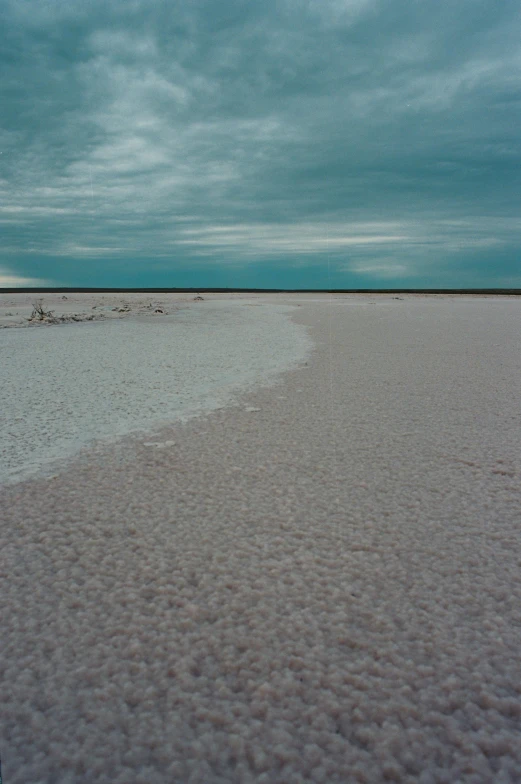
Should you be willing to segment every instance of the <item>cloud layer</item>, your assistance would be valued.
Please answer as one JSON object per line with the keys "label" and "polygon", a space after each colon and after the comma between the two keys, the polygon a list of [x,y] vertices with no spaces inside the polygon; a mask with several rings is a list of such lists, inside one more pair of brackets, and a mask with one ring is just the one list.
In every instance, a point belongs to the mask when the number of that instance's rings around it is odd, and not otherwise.
{"label": "cloud layer", "polygon": [[383,3],[372,0],[289,0],[257,4],[228,0],[192,2],[60,2],[36,5],[26,0],[7,0],[0,11],[5,32],[2,90],[3,119],[0,140],[0,214],[3,238],[0,261],[15,277],[52,279],[65,285],[202,285],[218,277],[267,286],[290,282],[302,288],[332,271],[332,285],[477,285],[521,286],[519,217],[521,27],[517,3],[505,2],[500,7],[468,0],[431,4]]}

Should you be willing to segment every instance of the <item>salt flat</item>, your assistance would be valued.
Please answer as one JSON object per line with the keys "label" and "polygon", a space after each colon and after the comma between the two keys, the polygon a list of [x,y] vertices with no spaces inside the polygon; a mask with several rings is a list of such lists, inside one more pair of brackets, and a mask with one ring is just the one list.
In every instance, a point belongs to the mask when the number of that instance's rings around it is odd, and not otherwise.
{"label": "salt flat", "polygon": [[[127,311],[117,306],[117,317],[94,323],[34,324],[32,329],[11,329],[0,331],[0,361],[3,371],[0,387],[3,403],[0,415],[0,481],[16,481],[41,472],[54,473],[57,460],[61,465],[85,447],[93,447],[96,442],[138,431],[142,432],[224,406],[233,394],[305,360],[312,344],[303,326],[293,324],[287,315],[292,307],[282,304],[266,304],[262,309],[250,307],[244,301],[230,302],[218,300],[188,305],[169,303],[157,314],[135,297]],[[85,311],[85,295],[79,295],[84,302],[68,304],[69,313]],[[45,311],[59,306],[59,300],[45,304]],[[112,303],[105,308],[112,314]]]}
{"label": "salt flat", "polygon": [[[521,778],[521,545],[520,302],[515,298],[325,295],[263,295],[250,300],[266,318],[266,335],[272,335],[270,304],[292,304],[279,328],[299,327],[314,344],[305,356],[279,375],[271,369],[219,409],[145,433],[100,443],[50,476],[4,485],[0,490],[1,527],[2,707],[0,741],[4,776],[11,782],[238,782],[515,782]],[[64,329],[63,325],[31,329],[34,336]],[[194,308],[227,299],[216,294]],[[77,324],[80,331],[107,326]]]}

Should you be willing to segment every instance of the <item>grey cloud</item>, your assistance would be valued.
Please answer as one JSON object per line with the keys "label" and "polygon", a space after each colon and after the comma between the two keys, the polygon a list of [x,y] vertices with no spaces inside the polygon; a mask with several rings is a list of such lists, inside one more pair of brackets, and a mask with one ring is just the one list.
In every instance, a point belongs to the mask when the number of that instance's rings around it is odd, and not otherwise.
{"label": "grey cloud", "polygon": [[[457,266],[459,254],[500,246],[516,255],[521,234],[516,227],[520,178],[518,129],[520,85],[519,17],[512,1],[497,7],[485,2],[385,3],[372,0],[332,1],[148,3],[142,2],[36,3],[6,1],[2,11],[6,42],[3,59],[0,195],[5,264],[26,271],[30,254],[52,258],[144,257],[184,264],[210,258],[221,264],[242,255],[245,264],[278,254],[282,263],[297,264],[302,256],[332,254],[349,270],[368,270],[367,254],[372,254],[372,268],[393,271],[430,268],[433,251]],[[397,228],[391,238],[380,226],[391,223]],[[355,226],[366,226],[362,238]]]}

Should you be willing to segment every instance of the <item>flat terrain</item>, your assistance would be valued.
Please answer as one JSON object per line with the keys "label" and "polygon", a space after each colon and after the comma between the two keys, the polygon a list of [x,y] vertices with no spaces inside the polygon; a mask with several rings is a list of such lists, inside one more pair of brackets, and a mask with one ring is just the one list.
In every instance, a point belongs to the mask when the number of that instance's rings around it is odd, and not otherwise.
{"label": "flat terrain", "polygon": [[[277,384],[258,385],[209,414],[166,426],[152,438],[131,436],[88,450],[54,475],[1,487],[0,593],[2,702],[0,740],[3,773],[8,784],[94,782],[109,784],[184,782],[207,784],[388,782],[518,782],[521,778],[521,461],[520,457],[521,315],[519,298],[386,295],[238,295],[252,304],[295,304],[287,316],[315,342],[307,361],[279,375]],[[216,294],[190,305],[191,295],[166,295],[157,302],[203,308]]]}
{"label": "flat terrain", "polygon": [[[83,449],[132,432],[144,434],[147,442],[156,428],[228,405],[231,395],[265,381],[304,361],[313,344],[304,327],[291,322],[287,315],[295,308],[281,304],[265,304],[262,308],[247,301],[207,300],[189,303],[169,303],[157,313],[141,309],[138,301],[109,311],[109,320],[79,323],[38,320],[28,328],[13,328],[0,331],[1,394],[3,403],[0,413],[0,483],[23,480],[42,472],[55,473],[56,462],[67,463]],[[80,319],[82,303],[68,305],[79,312],[68,314]]]}

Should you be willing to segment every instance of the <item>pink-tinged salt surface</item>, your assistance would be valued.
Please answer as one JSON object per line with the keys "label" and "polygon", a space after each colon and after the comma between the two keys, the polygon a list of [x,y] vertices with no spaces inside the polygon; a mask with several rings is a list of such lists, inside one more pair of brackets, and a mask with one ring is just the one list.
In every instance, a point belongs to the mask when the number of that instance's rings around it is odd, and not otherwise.
{"label": "pink-tinged salt surface", "polygon": [[245,394],[234,407],[164,429],[159,440],[114,442],[54,477],[4,487],[0,492],[2,515],[0,608],[2,701],[0,746],[5,781],[11,784],[101,782],[105,784],[361,782],[517,782],[521,780],[521,407],[520,304],[518,300],[403,297],[375,297],[261,297],[258,302],[302,302],[291,318],[308,327],[316,345],[307,367],[286,372],[280,383]]}

